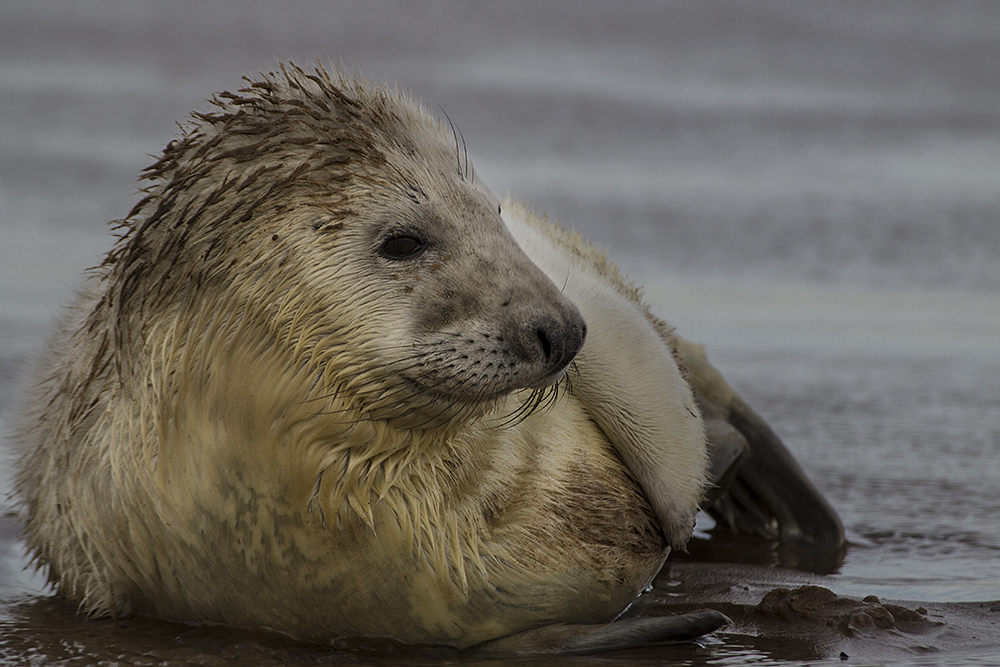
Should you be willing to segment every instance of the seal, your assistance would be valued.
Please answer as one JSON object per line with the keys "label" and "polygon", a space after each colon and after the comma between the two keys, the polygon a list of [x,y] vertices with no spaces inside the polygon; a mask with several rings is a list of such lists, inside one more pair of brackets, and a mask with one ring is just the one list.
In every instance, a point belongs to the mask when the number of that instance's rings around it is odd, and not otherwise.
{"label": "seal", "polygon": [[119,225],[120,238],[68,308],[44,355],[20,432],[16,487],[28,549],[61,593],[90,615],[149,614],[171,619],[269,628],[307,639],[359,636],[524,654],[590,651],[697,636],[726,622],[719,612],[609,623],[651,582],[669,552],[686,544],[707,482],[706,438],[696,398],[678,363],[678,341],[598,249],[521,205],[498,199],[479,181],[453,133],[405,95],[323,67],[309,72],[292,64],[212,99],[145,173],[145,196]]}

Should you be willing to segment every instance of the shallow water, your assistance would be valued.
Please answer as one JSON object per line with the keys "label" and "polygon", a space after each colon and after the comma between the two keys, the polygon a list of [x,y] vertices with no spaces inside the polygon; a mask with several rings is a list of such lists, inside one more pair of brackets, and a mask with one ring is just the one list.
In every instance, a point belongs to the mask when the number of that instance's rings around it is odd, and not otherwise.
{"label": "shallow water", "polygon": [[[213,91],[237,87],[239,75],[271,67],[275,58],[338,57],[444,108],[462,130],[482,180],[548,211],[601,244],[645,289],[651,304],[688,338],[706,342],[714,363],[779,433],[842,518],[852,543],[836,573],[815,576],[774,565],[788,560],[744,542],[714,549],[710,558],[742,565],[676,563],[662,576],[657,600],[732,603],[733,590],[759,595],[773,586],[817,583],[845,596],[909,601],[946,620],[946,631],[917,638],[898,632],[887,655],[859,640],[837,648],[743,623],[700,644],[590,660],[691,664],[773,664],[836,658],[842,648],[856,661],[996,665],[1000,648],[1000,612],[989,611],[1000,597],[1000,85],[1000,5],[990,2],[756,3],[493,3],[489,5],[296,2],[256,6],[219,2],[7,2],[0,7],[0,421],[9,424],[15,385],[58,305],[111,241],[104,226],[132,206],[136,175],[171,137],[176,123]],[[11,517],[0,521],[0,660],[19,663],[175,660],[203,664],[339,663],[436,664],[456,656],[393,653],[375,645],[341,652],[229,631],[181,628],[153,621],[83,622],[45,592],[24,566]]]}

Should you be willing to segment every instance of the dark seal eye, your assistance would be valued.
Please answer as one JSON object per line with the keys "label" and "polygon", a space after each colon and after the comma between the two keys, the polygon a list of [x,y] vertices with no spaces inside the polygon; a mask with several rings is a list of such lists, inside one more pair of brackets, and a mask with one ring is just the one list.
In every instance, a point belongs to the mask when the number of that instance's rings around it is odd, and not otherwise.
{"label": "dark seal eye", "polygon": [[397,234],[385,240],[380,249],[382,256],[391,260],[403,260],[415,258],[424,250],[425,244],[422,239],[411,234]]}

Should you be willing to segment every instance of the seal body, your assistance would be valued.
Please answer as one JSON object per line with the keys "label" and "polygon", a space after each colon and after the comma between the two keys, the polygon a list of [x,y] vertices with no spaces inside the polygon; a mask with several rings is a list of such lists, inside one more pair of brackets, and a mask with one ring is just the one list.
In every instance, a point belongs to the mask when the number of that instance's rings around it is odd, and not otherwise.
{"label": "seal body", "polygon": [[62,594],[91,614],[147,613],[173,619],[269,627],[301,637],[375,636],[464,647],[551,623],[604,623],[617,616],[654,577],[671,547],[687,542],[704,483],[706,461],[702,423],[674,358],[669,333],[597,250],[519,205],[501,202],[478,181],[451,133],[406,97],[339,74],[288,67],[214,100],[146,173],[146,196],[121,224],[122,237],[87,281],[49,344],[19,438],[22,452],[16,482],[30,550]]}

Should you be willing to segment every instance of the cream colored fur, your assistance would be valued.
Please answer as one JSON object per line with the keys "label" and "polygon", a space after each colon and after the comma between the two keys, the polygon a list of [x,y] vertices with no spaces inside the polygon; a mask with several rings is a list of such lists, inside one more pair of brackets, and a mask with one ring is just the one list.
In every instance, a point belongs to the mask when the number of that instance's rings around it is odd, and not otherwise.
{"label": "cream colored fur", "polygon": [[[705,444],[699,417],[673,358],[669,330],[646,311],[635,290],[585,241],[512,204],[500,218],[497,199],[478,182],[446,129],[406,97],[342,75],[291,68],[216,101],[216,110],[199,115],[149,172],[147,196],[122,224],[124,235],[69,308],[40,365],[38,387],[26,407],[17,480],[28,548],[62,593],[88,613],[118,615],[137,611],[175,619],[270,627],[299,636],[384,635],[411,642],[440,642],[462,647],[548,623],[606,623],[628,605],[657,572],[670,547],[687,541],[704,480]],[[553,354],[577,337],[578,308],[588,322],[588,340],[556,392],[525,389],[551,381],[552,364],[519,356],[511,337],[534,343],[534,321],[550,328]],[[425,234],[428,249],[413,261],[388,261],[377,248],[394,229]]]}

